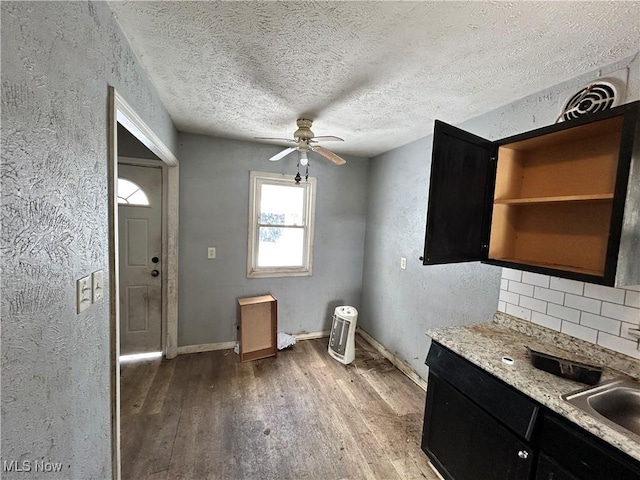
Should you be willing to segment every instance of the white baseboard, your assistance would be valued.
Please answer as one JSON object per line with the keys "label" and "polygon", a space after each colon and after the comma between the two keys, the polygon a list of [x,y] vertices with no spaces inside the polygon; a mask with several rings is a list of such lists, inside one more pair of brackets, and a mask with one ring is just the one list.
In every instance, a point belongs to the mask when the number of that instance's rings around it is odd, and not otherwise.
{"label": "white baseboard", "polygon": [[[221,350],[232,349],[236,346],[236,341],[226,342],[180,346],[177,349],[178,355],[185,354],[199,353],[204,352]],[[299,341],[304,340],[316,339],[328,337],[331,331],[322,331],[318,332],[314,332],[297,334],[292,335]]]}
{"label": "white baseboard", "polygon": [[322,331],[318,332],[316,332],[304,333],[296,334],[292,335],[297,339],[295,340],[306,340],[317,339],[327,337],[330,335],[330,331]]}
{"label": "white baseboard", "polygon": [[427,385],[426,380],[421,377],[412,369],[410,365],[388,350],[380,343],[359,327],[355,331],[377,351],[386,358],[397,368],[411,380],[424,390],[426,391]]}
{"label": "white baseboard", "polygon": [[232,349],[235,347],[236,343],[234,340],[229,342],[225,342],[204,344],[189,345],[183,346],[178,346],[177,351],[177,355],[186,354],[199,353],[204,352],[221,350]]}

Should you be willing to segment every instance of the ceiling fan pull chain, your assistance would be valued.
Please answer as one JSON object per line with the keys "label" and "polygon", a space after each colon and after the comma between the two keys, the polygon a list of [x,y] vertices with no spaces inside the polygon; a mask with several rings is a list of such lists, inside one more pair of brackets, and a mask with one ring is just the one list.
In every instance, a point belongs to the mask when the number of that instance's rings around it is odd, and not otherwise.
{"label": "ceiling fan pull chain", "polygon": [[309,166],[308,163],[306,167],[305,182],[308,183],[309,170]]}
{"label": "ceiling fan pull chain", "polygon": [[299,162],[297,166],[298,168],[298,170],[296,176],[294,178],[296,186],[297,185],[299,185],[301,178],[299,170]]}

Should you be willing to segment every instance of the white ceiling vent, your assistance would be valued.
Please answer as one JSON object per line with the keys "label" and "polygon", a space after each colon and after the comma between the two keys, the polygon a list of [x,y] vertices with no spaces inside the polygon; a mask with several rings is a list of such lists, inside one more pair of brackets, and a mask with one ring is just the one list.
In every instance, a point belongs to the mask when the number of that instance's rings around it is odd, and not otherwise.
{"label": "white ceiling vent", "polygon": [[566,102],[563,109],[558,118],[557,122],[569,120],[608,109],[619,104],[624,92],[624,83],[615,78],[609,78],[598,80],[585,86],[578,91],[572,94]]}

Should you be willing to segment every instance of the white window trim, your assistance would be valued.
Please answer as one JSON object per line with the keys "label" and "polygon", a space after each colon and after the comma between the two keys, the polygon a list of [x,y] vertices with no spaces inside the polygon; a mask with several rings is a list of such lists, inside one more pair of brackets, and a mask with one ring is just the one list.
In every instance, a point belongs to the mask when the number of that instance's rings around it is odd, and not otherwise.
{"label": "white window trim", "polygon": [[299,185],[305,189],[304,202],[304,219],[305,240],[303,256],[303,267],[257,267],[257,260],[259,235],[258,220],[261,186],[265,184],[295,186],[295,176],[262,172],[250,171],[248,244],[247,267],[247,278],[312,276],[314,230],[315,218],[316,177],[309,177],[307,182],[301,181]]}

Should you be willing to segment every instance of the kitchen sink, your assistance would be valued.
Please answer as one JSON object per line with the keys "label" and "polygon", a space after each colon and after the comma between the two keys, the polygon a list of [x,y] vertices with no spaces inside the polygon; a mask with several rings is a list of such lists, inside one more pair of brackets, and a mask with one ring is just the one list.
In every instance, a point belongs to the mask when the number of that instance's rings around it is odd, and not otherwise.
{"label": "kitchen sink", "polygon": [[640,436],[640,383],[627,378],[618,378],[595,386],[582,389],[562,396],[563,399],[592,416],[599,419],[613,428],[624,433],[625,430]]}

